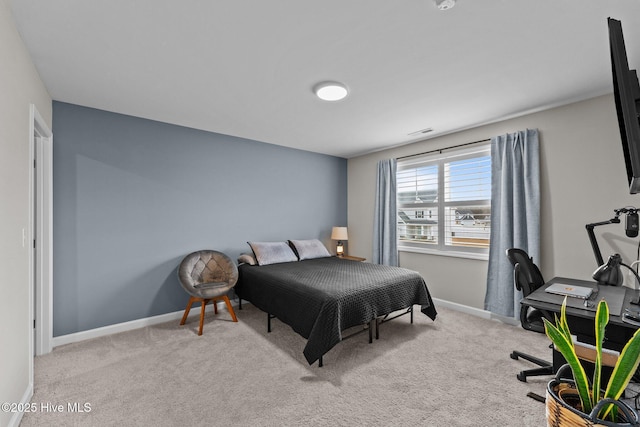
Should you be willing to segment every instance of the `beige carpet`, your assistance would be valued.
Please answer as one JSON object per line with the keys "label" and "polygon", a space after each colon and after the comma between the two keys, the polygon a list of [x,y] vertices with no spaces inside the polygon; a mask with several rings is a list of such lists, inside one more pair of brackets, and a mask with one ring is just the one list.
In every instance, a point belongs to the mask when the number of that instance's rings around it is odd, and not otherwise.
{"label": "beige carpet", "polygon": [[[380,339],[369,345],[367,333],[343,341],[324,356],[324,368],[308,365],[301,352],[306,341],[281,322],[273,320],[273,333],[266,334],[266,314],[246,303],[242,311],[237,311],[239,322],[234,324],[226,311],[207,315],[203,336],[197,337],[197,319],[193,318],[183,327],[174,322],[58,347],[52,353],[35,359],[35,391],[32,401],[40,409],[24,416],[21,426],[414,426],[545,426],[545,405],[525,396],[530,390],[543,395],[548,377],[531,378],[527,384],[514,378],[519,370],[533,367],[529,362],[509,359],[511,349],[518,349],[547,359],[551,357],[547,337],[515,327],[442,308],[435,322],[418,313],[412,326],[406,315],[383,325]],[[89,410],[81,413],[67,410],[70,403]],[[65,407],[62,412],[46,412],[57,405]]]}

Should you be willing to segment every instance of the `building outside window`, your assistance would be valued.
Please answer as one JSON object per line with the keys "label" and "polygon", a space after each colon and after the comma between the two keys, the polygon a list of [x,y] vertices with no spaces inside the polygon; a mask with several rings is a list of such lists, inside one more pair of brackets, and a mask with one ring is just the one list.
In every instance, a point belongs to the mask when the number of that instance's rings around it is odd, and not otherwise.
{"label": "building outside window", "polygon": [[490,142],[476,144],[463,149],[449,150],[439,153],[411,157],[398,160],[397,174],[398,230],[398,250],[480,258],[486,258],[488,254],[491,222],[491,167]]}

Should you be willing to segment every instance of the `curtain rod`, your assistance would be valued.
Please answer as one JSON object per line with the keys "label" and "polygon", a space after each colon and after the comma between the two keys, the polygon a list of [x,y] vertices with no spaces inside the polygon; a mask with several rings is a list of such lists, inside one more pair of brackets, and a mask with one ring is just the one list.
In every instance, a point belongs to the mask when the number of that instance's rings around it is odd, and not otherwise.
{"label": "curtain rod", "polygon": [[461,147],[480,143],[487,142],[491,140],[490,138],[486,139],[485,139],[467,143],[459,144],[454,146],[442,148],[424,152],[398,157],[395,159],[398,160],[428,154],[437,152],[442,153],[442,151]]}

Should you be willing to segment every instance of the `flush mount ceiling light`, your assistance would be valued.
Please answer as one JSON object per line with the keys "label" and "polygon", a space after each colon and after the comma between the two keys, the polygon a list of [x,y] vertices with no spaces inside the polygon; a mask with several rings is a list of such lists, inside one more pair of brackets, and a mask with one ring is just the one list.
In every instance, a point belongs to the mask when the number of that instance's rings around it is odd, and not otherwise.
{"label": "flush mount ceiling light", "polygon": [[346,86],[341,83],[337,82],[331,82],[327,81],[327,82],[318,83],[318,84],[314,86],[314,93],[321,99],[327,101],[337,101],[342,99],[346,97],[348,93]]}
{"label": "flush mount ceiling light", "polygon": [[452,8],[455,6],[456,0],[435,0],[435,4],[438,9],[441,10],[447,10]]}

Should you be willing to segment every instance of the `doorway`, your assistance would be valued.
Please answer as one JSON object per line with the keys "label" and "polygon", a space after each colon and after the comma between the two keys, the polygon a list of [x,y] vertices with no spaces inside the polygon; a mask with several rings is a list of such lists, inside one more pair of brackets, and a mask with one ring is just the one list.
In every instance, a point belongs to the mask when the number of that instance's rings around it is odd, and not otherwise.
{"label": "doorway", "polygon": [[33,326],[30,341],[33,346],[31,354],[38,355],[49,353],[52,349],[53,326],[52,305],[52,246],[53,240],[52,225],[52,206],[53,188],[52,183],[53,161],[53,134],[32,103],[30,107],[30,161],[33,166],[30,178],[30,235],[27,243],[31,246],[30,257],[30,295]]}

